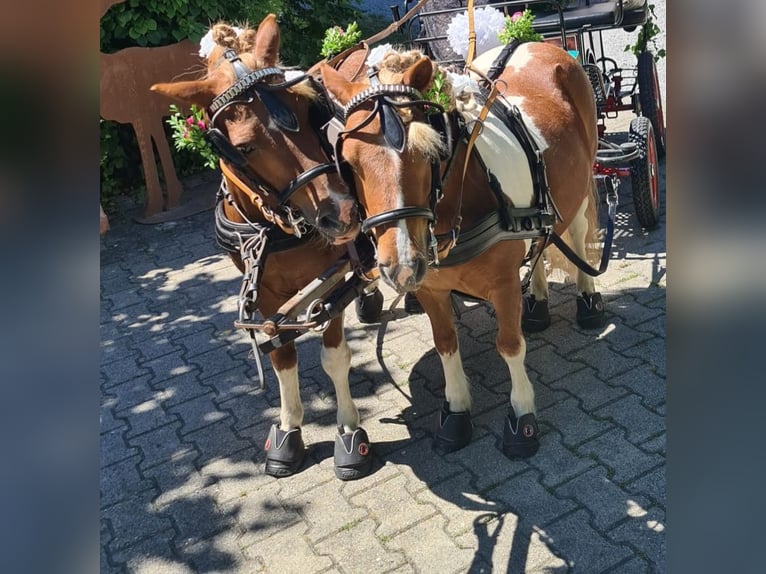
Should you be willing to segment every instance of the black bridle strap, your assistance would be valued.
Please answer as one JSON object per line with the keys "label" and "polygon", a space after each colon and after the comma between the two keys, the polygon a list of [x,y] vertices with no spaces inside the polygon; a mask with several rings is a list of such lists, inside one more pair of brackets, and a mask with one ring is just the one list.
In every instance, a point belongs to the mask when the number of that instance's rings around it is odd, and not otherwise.
{"label": "black bridle strap", "polygon": [[394,209],[366,218],[362,225],[362,232],[365,233],[374,228],[389,223],[403,219],[412,218],[424,218],[430,221],[434,221],[435,217],[433,211],[427,208],[408,206]]}
{"label": "black bridle strap", "polygon": [[290,182],[286,188],[277,196],[277,203],[281,205],[285,204],[295,192],[312,181],[316,177],[336,171],[336,163],[325,163],[319,164],[303,172]]}

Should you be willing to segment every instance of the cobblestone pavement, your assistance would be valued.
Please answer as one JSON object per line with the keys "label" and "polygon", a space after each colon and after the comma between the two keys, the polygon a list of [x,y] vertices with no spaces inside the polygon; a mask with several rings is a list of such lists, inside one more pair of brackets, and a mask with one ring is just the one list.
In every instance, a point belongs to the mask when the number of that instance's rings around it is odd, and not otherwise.
{"label": "cobblestone pavement", "polygon": [[344,483],[335,479],[332,467],[335,411],[333,388],[319,365],[319,337],[312,334],[300,340],[299,350],[309,458],[299,474],[279,481],[263,474],[263,444],[269,425],[278,420],[279,400],[274,373],[266,366],[267,389],[260,389],[246,336],[232,328],[240,276],[214,243],[211,211],[152,227],[116,220],[101,246],[101,572],[301,572],[621,572],[664,571],[665,548],[665,307],[666,257],[664,224],[650,233],[638,231],[628,182],[621,186],[616,242],[609,270],[596,281],[607,302],[608,326],[597,332],[580,330],[574,321],[574,285],[562,282],[551,284],[552,327],[528,338],[527,366],[536,389],[542,435],[540,452],[528,461],[510,462],[497,449],[509,392],[507,368],[494,350],[495,323],[488,305],[461,302],[460,343],[474,398],[475,437],[469,447],[442,457],[431,450],[430,439],[443,398],[443,377],[426,316],[406,316],[399,306],[378,325],[359,325],[352,309],[347,312],[347,335],[352,351],[352,393],[375,448],[374,472],[360,481]]}

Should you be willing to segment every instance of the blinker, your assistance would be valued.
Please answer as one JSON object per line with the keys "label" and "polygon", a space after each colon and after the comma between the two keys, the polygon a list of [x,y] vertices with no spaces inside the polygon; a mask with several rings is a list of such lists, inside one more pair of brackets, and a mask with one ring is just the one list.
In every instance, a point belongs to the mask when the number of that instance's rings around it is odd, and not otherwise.
{"label": "blinker", "polygon": [[405,145],[405,131],[402,119],[398,112],[392,107],[388,105],[381,105],[379,108],[381,120],[381,128],[382,134],[389,146],[399,153],[403,152]]}

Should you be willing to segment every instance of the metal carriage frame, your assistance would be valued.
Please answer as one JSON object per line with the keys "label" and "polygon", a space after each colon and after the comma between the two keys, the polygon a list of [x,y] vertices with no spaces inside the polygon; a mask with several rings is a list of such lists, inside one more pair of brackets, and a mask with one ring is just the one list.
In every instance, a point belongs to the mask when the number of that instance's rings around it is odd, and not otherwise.
{"label": "metal carriage frame", "polygon": [[[645,24],[650,16],[648,0],[517,0],[499,1],[485,0],[475,3],[476,7],[488,5],[509,14],[529,8],[536,14],[534,28],[549,42],[564,46],[581,64],[587,72],[594,90],[598,115],[599,147],[594,168],[594,176],[601,194],[616,201],[616,191],[621,178],[630,178],[633,191],[633,201],[637,219],[642,227],[649,230],[658,226],[660,217],[659,160],[665,153],[665,128],[663,107],[654,55],[648,50],[638,55],[635,67],[623,68],[605,52],[603,31],[622,29],[630,32]],[[464,66],[464,60],[449,48],[446,38],[446,24],[456,14],[466,9],[466,0],[436,1],[428,3],[400,28],[409,43],[421,49],[440,64]],[[607,132],[606,121],[628,110],[634,114],[627,135]],[[394,21],[400,20],[400,6],[391,6]],[[406,14],[416,2],[404,0],[403,8]]]}

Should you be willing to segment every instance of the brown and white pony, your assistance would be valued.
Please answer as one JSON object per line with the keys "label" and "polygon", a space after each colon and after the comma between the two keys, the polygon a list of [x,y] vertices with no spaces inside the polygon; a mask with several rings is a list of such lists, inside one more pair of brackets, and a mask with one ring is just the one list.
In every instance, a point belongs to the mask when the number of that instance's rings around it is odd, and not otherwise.
{"label": "brown and white pony", "polygon": [[[503,241],[480,240],[475,250],[450,261],[449,253],[458,253],[461,238],[480,235],[477,230],[494,213],[508,213],[505,203],[519,209],[534,205],[532,168],[520,138],[507,133],[493,112],[483,122],[484,132],[468,155],[468,135],[483,106],[473,101],[464,102],[460,110],[447,113],[446,128],[435,129],[426,111],[431,108],[421,95],[432,85],[437,66],[420,52],[389,52],[380,64],[376,82],[349,82],[329,67],[321,69],[326,89],[345,108],[346,118],[341,148],[343,157],[353,169],[356,192],[367,217],[362,227],[376,238],[378,268],[383,279],[398,292],[415,292],[431,323],[435,346],[444,367],[446,402],[440,414],[434,445],[438,451],[454,451],[471,441],[470,390],[459,352],[450,298],[452,291],[491,302],[497,314],[496,348],[509,367],[511,381],[510,406],[504,426],[503,451],[510,458],[532,456],[539,446],[533,387],[524,366],[526,346],[522,331],[522,288],[519,271],[531,246],[531,238],[502,232]],[[554,229],[561,234],[567,227],[577,254],[585,260],[585,238],[590,226],[586,215],[594,193],[592,173],[597,145],[596,107],[591,86],[581,66],[566,51],[545,43],[523,43],[513,54],[497,80],[498,101],[510,110],[516,105],[535,146],[542,153],[553,212],[557,213]],[[532,305],[547,302],[548,289],[543,264],[535,265],[531,285]],[[576,285],[586,308],[600,302],[592,277],[579,272]],[[500,49],[487,52],[473,62],[472,69],[486,75]],[[494,194],[489,171],[502,183],[502,191]]]}
{"label": "brown and white pony", "polygon": [[[309,75],[289,80],[279,65],[280,31],[274,15],[268,15],[255,30],[247,29],[238,34],[229,24],[216,24],[213,28],[214,49],[207,57],[207,75],[201,79],[157,84],[151,88],[185,104],[194,104],[207,110],[210,130],[217,130],[216,147],[220,155],[226,196],[216,206],[235,230],[265,230],[271,254],[251,270],[262,275],[257,287],[257,308],[264,317],[271,317],[282,305],[346,253],[346,244],[358,235],[360,221],[356,202],[330,160],[313,118],[323,92]],[[349,390],[350,349],[343,334],[342,315],[332,320],[322,336],[321,365],[334,384],[337,398],[336,474],[343,480],[358,478],[369,472],[371,461],[367,438]],[[291,475],[300,468],[306,450],[300,433],[304,414],[300,398],[297,354],[293,340],[273,349],[269,354],[279,385],[281,400],[280,424],[272,426],[265,444],[267,474],[278,477]],[[236,266],[244,272],[245,266],[235,244],[229,251]]]}

